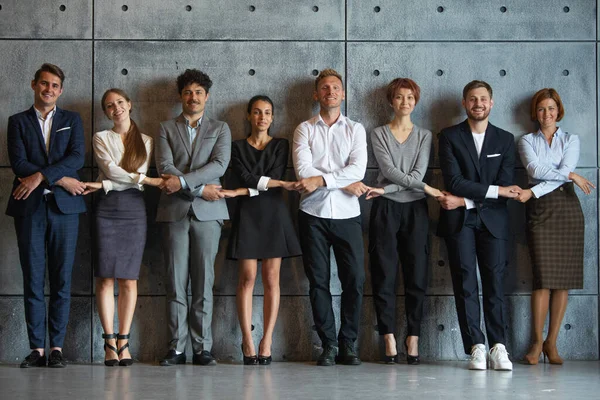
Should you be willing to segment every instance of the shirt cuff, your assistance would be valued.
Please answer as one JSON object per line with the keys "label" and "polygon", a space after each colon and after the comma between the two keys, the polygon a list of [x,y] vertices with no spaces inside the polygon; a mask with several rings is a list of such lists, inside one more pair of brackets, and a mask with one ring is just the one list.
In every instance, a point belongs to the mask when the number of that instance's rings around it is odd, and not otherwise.
{"label": "shirt cuff", "polygon": [[533,186],[531,189],[532,192],[534,197],[537,199],[538,199],[544,195],[545,194],[540,184],[537,185]]}
{"label": "shirt cuff", "polygon": [[250,198],[251,197],[253,197],[259,195],[259,190],[252,188],[248,188]]}
{"label": "shirt cuff", "polygon": [[105,194],[108,194],[109,191],[113,190],[113,185],[111,180],[103,180],[102,182],[102,186],[105,192]]}
{"label": "shirt cuff", "polygon": [[197,196],[195,197],[202,197],[203,191],[206,185],[201,185],[197,190]]}
{"label": "shirt cuff", "polygon": [[[187,183],[183,177],[184,176],[180,176],[177,178],[179,178],[181,185],[182,189],[188,189],[189,185],[188,187]],[[201,194],[201,191],[200,192]]]}
{"label": "shirt cuff", "polygon": [[465,206],[467,210],[475,208],[475,204],[473,200],[472,199],[464,198]]}
{"label": "shirt cuff", "polygon": [[322,177],[324,181],[327,188],[327,189],[331,190],[332,189],[336,189],[337,187],[336,181],[332,174],[323,174]]}
{"label": "shirt cuff", "polygon": [[258,182],[257,187],[256,189],[260,191],[267,191],[268,189],[267,185],[271,178],[270,177],[262,176],[261,177]]}
{"label": "shirt cuff", "polygon": [[498,197],[499,186],[495,185],[490,185],[487,191],[485,198],[488,198],[497,199]]}

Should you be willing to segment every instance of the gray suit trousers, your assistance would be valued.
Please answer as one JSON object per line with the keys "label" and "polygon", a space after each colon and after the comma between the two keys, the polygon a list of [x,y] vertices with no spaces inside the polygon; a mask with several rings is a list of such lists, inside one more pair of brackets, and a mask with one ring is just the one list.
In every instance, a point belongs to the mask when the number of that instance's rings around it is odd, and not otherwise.
{"label": "gray suit trousers", "polygon": [[[210,351],[213,343],[211,329],[213,304],[214,264],[218,250],[222,221],[200,221],[193,216],[188,215],[181,221],[163,223],[163,233],[165,246],[164,251],[165,262],[167,273],[167,304],[169,347],[180,352],[185,351],[189,331],[194,353],[199,353],[204,350]],[[192,299],[188,309],[187,286],[191,279]]]}

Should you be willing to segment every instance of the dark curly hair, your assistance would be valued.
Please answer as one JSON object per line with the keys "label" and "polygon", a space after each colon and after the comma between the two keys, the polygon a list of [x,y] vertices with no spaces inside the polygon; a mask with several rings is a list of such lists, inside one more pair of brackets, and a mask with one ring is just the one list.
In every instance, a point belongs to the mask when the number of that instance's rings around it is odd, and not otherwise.
{"label": "dark curly hair", "polygon": [[186,69],[186,71],[182,74],[177,77],[177,85],[179,94],[181,94],[185,86],[189,85],[193,83],[197,84],[203,87],[206,93],[208,93],[212,85],[212,82],[208,75],[201,71],[196,69]]}

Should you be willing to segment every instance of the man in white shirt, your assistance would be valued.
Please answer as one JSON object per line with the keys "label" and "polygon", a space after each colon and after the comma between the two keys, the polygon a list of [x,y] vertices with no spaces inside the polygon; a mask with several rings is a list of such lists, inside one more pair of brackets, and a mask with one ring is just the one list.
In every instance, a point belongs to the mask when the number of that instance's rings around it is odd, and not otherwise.
{"label": "man in white shirt", "polygon": [[[364,177],[367,161],[366,133],[364,127],[341,114],[341,104],[345,97],[342,78],[334,69],[325,69],[316,77],[314,99],[320,103],[320,113],[296,128],[293,141],[293,161],[298,183],[298,189],[302,192],[299,215],[299,230],[305,271],[310,283],[310,298],[315,325],[324,349],[316,364],[326,366],[334,365],[336,361],[349,365],[360,365],[360,360],[353,346],[358,334],[364,279],[364,254],[360,213],[359,197],[368,191],[368,187],[361,182]],[[337,336],[330,289],[331,247],[334,252],[342,289],[341,302],[341,328]]]}

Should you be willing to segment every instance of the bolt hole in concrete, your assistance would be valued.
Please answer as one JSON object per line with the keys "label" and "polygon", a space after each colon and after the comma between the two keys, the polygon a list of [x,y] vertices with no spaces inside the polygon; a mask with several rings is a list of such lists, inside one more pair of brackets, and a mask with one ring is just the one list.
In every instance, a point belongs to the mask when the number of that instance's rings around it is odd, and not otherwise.
{"label": "bolt hole in concrete", "polygon": [[124,5],[120,8],[122,8],[122,11],[127,11],[128,10],[128,6],[126,5]]}
{"label": "bolt hole in concrete", "polygon": [[445,328],[443,324],[439,324],[437,327],[438,331],[444,331]]}
{"label": "bolt hole in concrete", "polygon": [[506,70],[502,69],[501,69],[499,73],[500,73],[500,76],[506,76]]}
{"label": "bolt hole in concrete", "polygon": [[251,331],[254,331],[255,327],[252,323],[251,327]]}
{"label": "bolt hole in concrete", "polygon": [[314,69],[313,68],[312,73],[313,76],[317,76],[319,73],[320,72],[316,69]]}
{"label": "bolt hole in concrete", "polygon": [[502,13],[506,13],[507,9],[505,6],[502,6],[500,9],[500,10]]}
{"label": "bolt hole in concrete", "polygon": [[444,71],[440,69],[436,71],[437,76],[442,76],[444,73]]}
{"label": "bolt hole in concrete", "polygon": [[254,12],[256,8],[255,6],[251,5],[249,7],[249,11],[252,12]]}
{"label": "bolt hole in concrete", "polygon": [[121,71],[122,75],[126,75],[128,74],[128,70],[126,69],[122,69]]}
{"label": "bolt hole in concrete", "polygon": [[562,72],[564,76],[568,76],[569,74],[569,70],[565,70],[567,69],[563,70],[563,72]]}
{"label": "bolt hole in concrete", "polygon": [[380,75],[380,71],[376,69],[376,70],[373,71],[373,75],[375,76],[379,76]]}
{"label": "bolt hole in concrete", "polygon": [[313,6],[312,10],[315,12],[318,12],[319,11],[319,7],[317,6]]}
{"label": "bolt hole in concrete", "polygon": [[565,324],[564,327],[566,330],[569,330],[573,327],[569,324]]}
{"label": "bolt hole in concrete", "polygon": [[375,8],[374,6],[374,11],[375,13],[379,13],[381,10],[382,9],[378,6],[376,6]]}
{"label": "bolt hole in concrete", "polygon": [[438,8],[437,6],[437,10],[440,14],[441,13],[444,11],[444,7],[440,6]]}
{"label": "bolt hole in concrete", "polygon": [[187,12],[188,10],[188,12],[192,10],[192,7],[189,5],[188,4],[185,8]]}
{"label": "bolt hole in concrete", "polygon": [[445,265],[445,261],[443,260],[439,260],[438,262],[438,266],[443,267]]}
{"label": "bolt hole in concrete", "polygon": [[568,6],[565,6],[563,9],[564,12],[567,13],[571,10],[570,9]]}
{"label": "bolt hole in concrete", "polygon": [[60,11],[64,12],[66,10],[66,6],[64,5],[60,5],[59,8]]}
{"label": "bolt hole in concrete", "polygon": [[254,76],[255,75],[255,71],[254,69],[250,69],[248,72],[248,73],[250,76]]}

